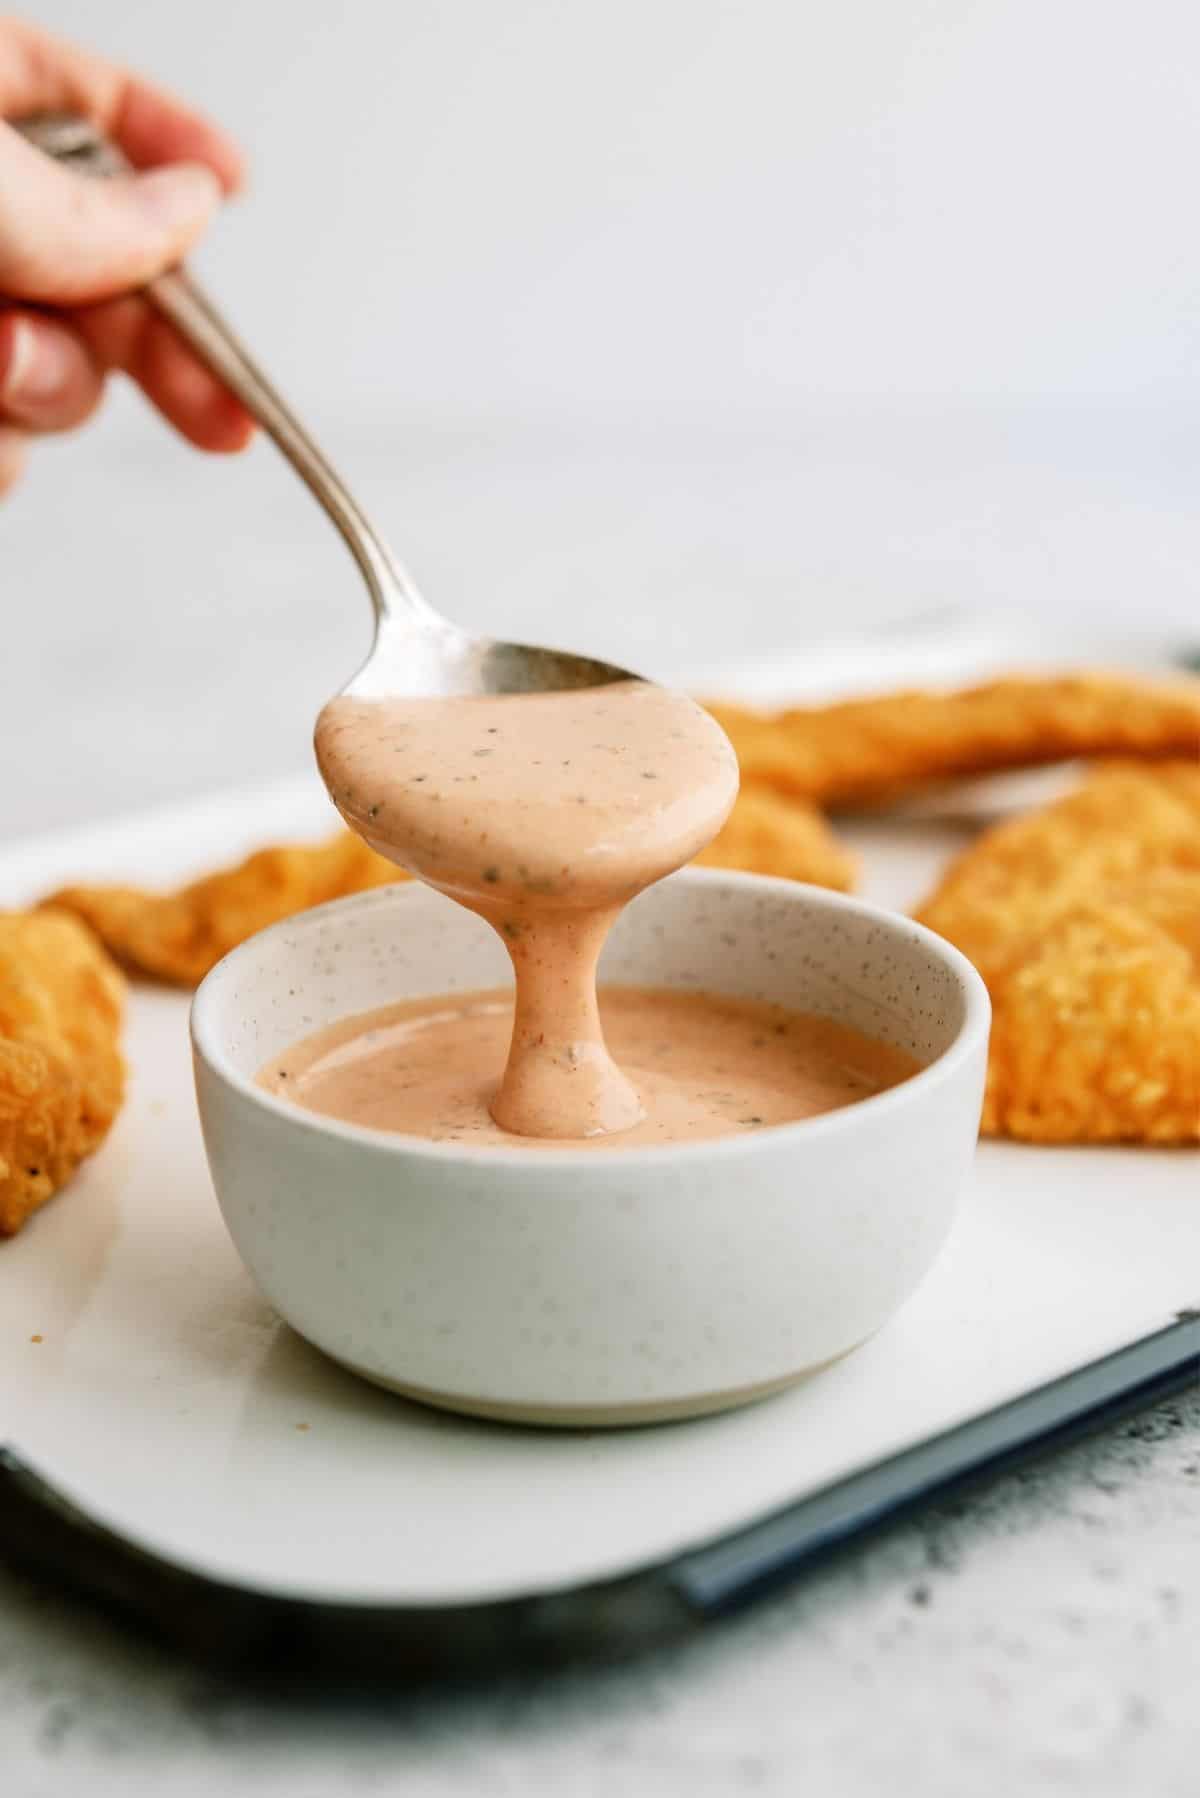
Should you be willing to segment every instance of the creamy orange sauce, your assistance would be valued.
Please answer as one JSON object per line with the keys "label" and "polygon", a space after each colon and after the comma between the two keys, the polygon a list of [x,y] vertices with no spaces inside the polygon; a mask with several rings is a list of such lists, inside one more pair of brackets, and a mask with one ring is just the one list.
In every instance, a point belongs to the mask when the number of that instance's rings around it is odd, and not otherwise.
{"label": "creamy orange sauce", "polygon": [[[837,1109],[897,1084],[920,1070],[912,1056],[831,1020],[795,1013],[763,1002],[678,990],[612,987],[600,989],[599,1008],[605,1040],[641,1097],[643,1116],[627,1129],[587,1138],[590,1146],[635,1147],[743,1134]],[[258,1079],[268,1090],[320,1115],[432,1140],[491,1147],[533,1147],[547,1137],[522,1139],[498,1125],[493,1114],[497,1083],[513,1026],[513,995],[506,991],[487,991],[409,1001],[347,1019],[298,1043],[264,1068]],[[562,1084],[587,1077],[587,1069],[563,1070]]]}
{"label": "creamy orange sauce", "polygon": [[735,753],[718,725],[688,698],[648,683],[629,681],[586,690],[493,697],[334,699],[318,718],[315,743],[320,770],[344,819],[377,850],[487,919],[504,941],[515,969],[516,997],[504,1073],[488,1102],[501,1130],[535,1138],[592,1139],[638,1127],[646,1097],[613,1060],[597,1006],[594,969],[619,907],[652,883],[690,860],[716,835],[737,794]]}

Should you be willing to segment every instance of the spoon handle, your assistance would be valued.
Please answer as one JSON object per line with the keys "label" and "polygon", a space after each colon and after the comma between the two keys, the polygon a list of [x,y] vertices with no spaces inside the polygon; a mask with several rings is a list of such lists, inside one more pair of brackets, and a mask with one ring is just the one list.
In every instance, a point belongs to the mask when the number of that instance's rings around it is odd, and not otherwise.
{"label": "spoon handle", "polygon": [[[379,619],[396,609],[430,615],[427,606],[345,484],[340,476],[197,282],[180,266],[152,279],[141,292],[187,342],[209,369],[233,392],[278,446],[330,517],[359,563]],[[130,171],[122,154],[89,121],[71,114],[44,113],[16,122],[15,127],[30,143],[58,161],[87,175],[110,176]]]}

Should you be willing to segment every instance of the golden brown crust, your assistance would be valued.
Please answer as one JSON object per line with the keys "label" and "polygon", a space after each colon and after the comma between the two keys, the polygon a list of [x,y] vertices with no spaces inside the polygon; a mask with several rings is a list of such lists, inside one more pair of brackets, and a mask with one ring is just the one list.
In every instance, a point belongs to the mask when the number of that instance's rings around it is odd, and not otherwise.
{"label": "golden brown crust", "polygon": [[992,996],[994,1016],[983,1124],[984,1132],[1042,1142],[1139,1141],[1176,1144],[1200,1141],[1200,761],[1156,767],[1118,766],[1098,771],[1079,791],[1043,811],[987,831],[949,870],[918,916],[962,949],[982,971]]}
{"label": "golden brown crust", "polygon": [[1200,679],[1156,680],[1100,673],[1056,677],[1010,677],[950,693],[915,691],[767,714],[719,703],[708,705],[733,742],[745,778],[824,805],[874,803],[931,782],[1080,758],[1200,756]]}
{"label": "golden brown crust", "polygon": [[696,858],[697,864],[777,876],[845,891],[852,890],[856,875],[856,861],[837,839],[823,815],[814,807],[763,786],[743,786],[728,821],[709,847]]}
{"label": "golden brown crust", "polygon": [[84,920],[121,964],[138,973],[173,984],[194,985],[231,949],[265,926],[329,900],[404,878],[400,870],[369,849],[357,836],[344,831],[322,844],[266,848],[231,866],[165,895],[125,886],[74,886],[50,895],[43,903],[72,912]]}
{"label": "golden brown crust", "polygon": [[123,1095],[125,1071],[119,1045],[124,989],[121,976],[87,929],[74,918],[54,911],[0,913],[0,1236],[10,1235],[67,1180],[81,1160],[101,1143],[119,1109]]}

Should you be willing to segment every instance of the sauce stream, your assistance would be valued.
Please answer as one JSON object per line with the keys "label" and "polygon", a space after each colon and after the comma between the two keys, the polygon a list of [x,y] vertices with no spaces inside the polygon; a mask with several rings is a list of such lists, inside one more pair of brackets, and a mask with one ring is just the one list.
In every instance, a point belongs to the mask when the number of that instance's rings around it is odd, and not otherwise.
{"label": "sauce stream", "polygon": [[737,761],[717,723],[685,696],[632,680],[580,691],[443,698],[334,698],[321,713],[316,727],[316,756],[330,793],[346,820],[373,848],[483,917],[504,940],[514,967],[516,1002],[504,1076],[490,1103],[501,1130],[524,1136],[576,1140],[630,1131],[643,1119],[643,1100],[609,1053],[596,996],[595,965],[620,907],[650,884],[692,859],[719,830],[737,794]]}

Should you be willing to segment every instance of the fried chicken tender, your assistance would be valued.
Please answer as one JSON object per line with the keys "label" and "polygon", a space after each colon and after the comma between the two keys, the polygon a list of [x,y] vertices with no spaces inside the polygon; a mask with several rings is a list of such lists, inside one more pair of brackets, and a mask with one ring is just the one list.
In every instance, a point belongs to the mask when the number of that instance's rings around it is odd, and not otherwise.
{"label": "fried chicken tender", "polygon": [[193,986],[231,949],[265,926],[324,902],[405,878],[400,869],[371,851],[359,837],[345,830],[323,844],[264,848],[237,864],[163,895],[125,886],[74,886],[50,895],[43,904],[71,912],[84,920],[121,964],[134,972],[173,984]]}
{"label": "fried chicken tender", "polygon": [[1200,756],[1200,680],[1182,677],[1164,681],[1092,672],[1064,677],[1008,677],[983,685],[951,692],[916,691],[764,714],[717,702],[708,706],[734,743],[744,778],[826,806],[880,802],[922,784],[1079,758]]}
{"label": "fried chicken tender", "polygon": [[1078,791],[1042,811],[990,829],[953,864],[918,916],[968,954],[988,983],[994,1014],[983,1122],[984,1133],[1047,1143],[1134,1141],[1183,1144],[1200,1142],[1200,765],[1200,761],[1154,767],[1123,765],[1099,770]]}
{"label": "fried chicken tender", "polygon": [[854,887],[857,872],[855,858],[837,839],[823,815],[815,807],[762,786],[743,786],[728,820],[713,842],[696,859],[697,864],[783,877],[848,892]]}
{"label": "fried chicken tender", "polygon": [[123,1101],[125,1070],[119,1044],[125,982],[90,932],[74,918],[55,911],[0,913],[0,1236],[9,1236],[70,1177],[78,1164],[102,1142]]}

